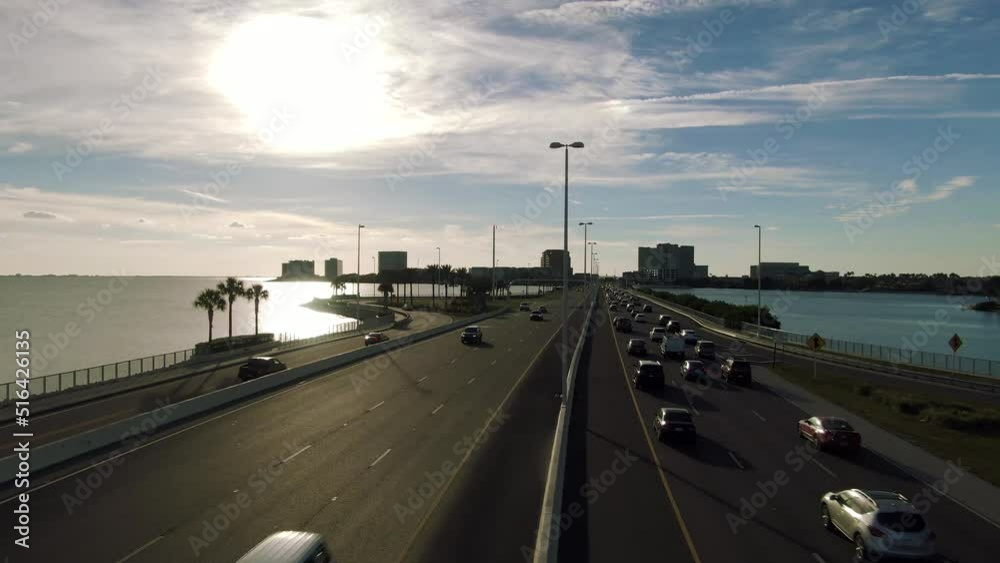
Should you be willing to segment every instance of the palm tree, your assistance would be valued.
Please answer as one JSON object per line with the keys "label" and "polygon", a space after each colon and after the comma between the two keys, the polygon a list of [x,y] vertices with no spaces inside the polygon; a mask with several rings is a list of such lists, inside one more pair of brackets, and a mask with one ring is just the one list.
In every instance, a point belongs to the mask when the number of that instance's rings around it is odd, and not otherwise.
{"label": "palm tree", "polygon": [[221,311],[226,311],[226,302],[222,295],[218,290],[209,288],[201,291],[193,303],[194,307],[206,310],[209,322],[209,342],[212,342],[212,333],[214,314],[216,310]]}
{"label": "palm tree", "polygon": [[387,309],[388,307],[388,298],[389,294],[394,293],[394,289],[392,284],[388,282],[383,282],[379,284],[378,289],[379,292],[383,293],[384,303],[384,308]]}
{"label": "palm tree", "polygon": [[234,277],[227,277],[224,281],[217,284],[216,289],[227,299],[229,307],[228,315],[229,337],[232,337],[232,316],[233,304],[237,298],[244,296],[247,291],[242,281]]}
{"label": "palm tree", "polygon": [[432,290],[432,308],[436,307],[436,284],[437,274],[439,269],[436,264],[431,264],[425,267],[429,275],[431,280]]}
{"label": "palm tree", "polygon": [[444,283],[444,291],[445,307],[447,307],[448,297],[448,291],[449,285],[453,284],[453,270],[451,265],[445,264],[440,267],[440,273],[441,279]]}
{"label": "palm tree", "polygon": [[339,279],[336,280],[330,283],[333,288],[335,293],[335,297],[337,295],[346,288],[345,282]]}
{"label": "palm tree", "polygon": [[459,286],[460,292],[460,296],[464,298],[465,292],[465,282],[468,276],[468,269],[464,267],[460,267],[455,270],[455,275],[456,281]]}
{"label": "palm tree", "polygon": [[252,284],[249,290],[245,291],[244,296],[248,301],[252,301],[254,304],[255,326],[255,335],[258,335],[259,307],[261,300],[269,300],[269,292],[260,284]]}

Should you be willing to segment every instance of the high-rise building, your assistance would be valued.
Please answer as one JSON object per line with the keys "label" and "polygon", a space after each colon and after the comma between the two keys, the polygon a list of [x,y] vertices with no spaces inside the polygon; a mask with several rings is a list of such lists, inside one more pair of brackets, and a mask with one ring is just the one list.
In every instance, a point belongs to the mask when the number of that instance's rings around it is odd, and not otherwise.
{"label": "high-rise building", "polygon": [[405,270],[407,267],[407,251],[378,251],[378,271],[383,272],[397,270]]}
{"label": "high-rise building", "polygon": [[282,264],[282,277],[310,277],[315,276],[315,265],[313,260],[292,260]]}
{"label": "high-rise building", "polygon": [[[762,262],[761,266],[763,270],[763,277],[773,279],[797,278],[805,276],[810,273],[810,268],[805,265],[801,265],[796,262]],[[751,265],[750,272],[751,279],[757,279],[757,265]]]}
{"label": "high-rise building", "polygon": [[646,279],[668,282],[693,279],[696,277],[694,258],[694,247],[688,245],[684,246],[668,243],[661,243],[654,247],[638,247],[637,274]]}
{"label": "high-rise building", "polygon": [[330,258],[325,260],[324,265],[324,277],[331,280],[336,278],[344,273],[342,260],[335,258]]}
{"label": "high-rise building", "polygon": [[563,258],[565,255],[567,265],[569,269],[569,274],[572,275],[572,269],[571,260],[569,254],[560,249],[551,249],[543,251],[541,256],[540,267],[549,270],[554,277],[561,277],[563,273]]}
{"label": "high-rise building", "polygon": [[695,265],[694,274],[693,279],[705,279],[709,277],[708,269],[708,265]]}

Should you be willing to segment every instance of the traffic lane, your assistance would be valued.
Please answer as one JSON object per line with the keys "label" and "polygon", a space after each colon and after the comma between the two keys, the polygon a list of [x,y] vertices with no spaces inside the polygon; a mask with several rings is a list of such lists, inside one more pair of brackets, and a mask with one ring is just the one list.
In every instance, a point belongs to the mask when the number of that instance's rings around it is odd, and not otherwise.
{"label": "traffic lane", "polygon": [[[97,400],[54,412],[31,417],[31,425],[37,444],[49,443],[120,420],[201,395],[241,383],[238,377],[239,366],[228,366],[153,386],[126,392],[120,395]],[[364,347],[363,336],[358,336],[287,352],[273,353],[291,368],[309,364],[329,357],[346,353]],[[450,318],[439,315],[415,317],[414,323],[402,330],[395,329],[384,331],[393,339],[445,324]],[[15,445],[9,433],[0,433],[0,449],[10,449]],[[2,430],[12,425],[4,425]]]}
{"label": "traffic lane", "polygon": [[779,355],[782,363],[805,369],[813,369],[816,364],[820,370],[833,370],[839,374],[857,378],[860,383],[866,382],[900,390],[917,391],[953,400],[992,403],[1000,403],[1000,395],[984,393],[897,376],[824,361],[815,362],[811,359],[791,354],[785,354],[771,347],[756,345],[713,332],[702,327],[685,314],[667,309],[644,297],[636,295],[639,299],[652,305],[656,315],[667,314],[680,321],[683,328],[694,329],[716,342],[720,354],[739,355],[753,355],[765,363],[770,362],[775,355]]}
{"label": "traffic lane", "polygon": [[[468,349],[458,344],[455,332],[418,344],[400,354],[395,363],[375,372],[378,377],[366,378],[366,364],[360,364],[336,376],[316,379],[273,396],[274,400],[251,403],[247,409],[230,409],[231,416],[133,453],[114,469],[114,479],[93,478],[93,482],[101,485],[93,496],[87,492],[85,506],[72,510],[73,530],[81,533],[70,540],[84,538],[99,531],[103,513],[111,509],[123,513],[141,514],[148,499],[142,491],[152,483],[165,485],[167,490],[178,489],[170,501],[190,506],[199,505],[210,498],[202,488],[190,489],[183,486],[183,481],[193,475],[202,475],[208,490],[224,490],[211,486],[246,478],[241,468],[266,466],[275,451],[282,451],[284,441],[317,442],[319,433],[330,432],[363,415],[365,410],[400,388],[414,383],[402,370],[413,369],[431,372],[450,351]],[[70,516],[60,502],[64,494],[72,498],[78,485],[75,479],[68,479],[33,494],[33,509],[54,525],[60,520],[59,515]],[[150,524],[149,535],[172,524],[171,520],[157,522],[158,513],[142,522]],[[362,404],[355,389],[355,381],[365,381],[368,400]],[[113,556],[124,547],[109,543],[100,546],[110,551],[104,555]],[[185,467],[165,467],[164,460],[184,460]],[[324,405],[322,409],[302,408],[314,404]],[[91,477],[94,471],[85,471],[82,477]],[[201,454],[191,459],[191,451]],[[52,536],[59,530],[47,530]],[[312,433],[303,436],[303,429]],[[176,476],[170,469],[178,469]]]}
{"label": "traffic lane", "polygon": [[[285,443],[316,443],[320,438],[317,433],[331,433],[365,415],[380,395],[372,392],[370,401],[359,408],[354,382],[365,377],[365,365],[359,365],[338,377],[319,378],[293,388],[243,409],[235,409],[231,417],[209,423],[198,429],[131,454],[120,467],[114,467],[113,478],[94,479],[96,491],[84,491],[88,498],[70,514],[59,501],[74,495],[79,481],[68,479],[33,494],[33,511],[41,515],[41,522],[50,522],[58,529],[47,531],[52,538],[59,532],[71,534],[65,541],[86,545],[85,539],[109,524],[102,516],[111,513],[123,516],[145,512],[150,502],[169,507],[212,507],[213,492],[221,500],[229,490],[225,484],[246,480],[249,468],[267,467],[276,452],[286,451]],[[451,351],[469,349],[457,343],[457,334],[450,334],[412,346],[421,353],[401,354],[394,365],[384,367],[375,379],[364,378],[373,386],[390,393],[402,385],[414,385],[408,373],[399,373],[398,366],[429,372]],[[171,510],[159,510],[135,525],[131,533],[122,532],[111,542],[101,543],[99,559],[119,557],[148,537],[157,537],[157,531],[173,527],[178,515]],[[150,487],[171,491],[169,498],[152,498],[142,493]],[[183,486],[192,475],[199,476],[199,486],[194,488]],[[57,526],[61,516],[73,518],[73,526]],[[165,466],[164,460],[184,460],[184,466]],[[324,405],[322,409],[302,408],[313,404]],[[343,459],[351,459],[351,451],[344,451]],[[95,471],[87,471],[81,477],[90,478]],[[191,459],[191,451],[201,454]]]}
{"label": "traffic lane", "polygon": [[[708,438],[714,452],[708,458],[725,466],[727,456],[742,471],[750,471],[761,480],[741,483],[740,510],[755,515],[746,527],[734,516],[730,518],[731,525],[756,544],[760,528],[781,530],[792,537],[799,538],[823,557],[842,557],[845,552],[844,540],[818,528],[818,498],[826,492],[854,488],[897,491],[923,506],[920,500],[937,496],[925,486],[875,455],[868,453],[853,459],[811,452],[798,439],[793,426],[799,419],[823,413],[806,413],[760,385],[747,389],[727,384],[717,379],[717,365],[713,363],[713,385],[709,387],[685,385],[682,393],[677,394],[678,405],[696,409],[699,435]],[[991,545],[990,539],[995,533],[994,527],[949,499],[929,505],[927,516],[939,534],[939,550],[947,558],[958,561],[978,561]],[[780,494],[768,499],[765,511],[741,502],[759,492],[774,491]],[[774,547],[769,540],[761,544],[763,561]],[[727,420],[720,426],[718,418],[699,414],[723,413]],[[779,470],[789,481],[780,485],[774,481]],[[742,435],[733,445],[734,428]],[[791,519],[773,517],[784,514],[793,515]],[[669,362],[665,362],[668,375],[673,370]]]}
{"label": "traffic lane", "polygon": [[570,425],[562,508],[557,528],[552,532],[559,534],[559,559],[567,562],[642,561],[654,557],[674,561],[693,561],[669,499],[665,491],[640,422],[634,414],[634,407],[615,347],[614,338],[605,326],[597,326],[580,361],[584,368],[578,376]]}
{"label": "traffic lane", "polygon": [[[546,347],[538,354],[528,370],[519,375],[520,383],[511,383],[501,418],[503,422],[491,429],[488,439],[435,498],[413,516],[423,519],[409,549],[398,558],[396,562],[449,561],[506,562],[523,559],[524,550],[533,549],[559,404],[557,396],[561,391],[560,373],[562,368],[560,331],[554,326]],[[570,315],[569,343],[573,347],[580,336],[587,309],[579,300]]]}

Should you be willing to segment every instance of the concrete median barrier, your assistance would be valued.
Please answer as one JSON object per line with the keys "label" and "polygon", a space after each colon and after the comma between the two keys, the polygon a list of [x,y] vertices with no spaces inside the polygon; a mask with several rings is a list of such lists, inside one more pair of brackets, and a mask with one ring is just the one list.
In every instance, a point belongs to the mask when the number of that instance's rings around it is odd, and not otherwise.
{"label": "concrete median barrier", "polygon": [[[164,405],[151,411],[48,444],[30,448],[30,469],[33,474],[93,452],[119,445],[125,450],[132,444],[143,441],[150,436],[170,426],[222,407],[341,367],[462,328],[467,325],[500,315],[507,310],[503,309],[456,321],[397,339],[355,350],[306,365],[282,371],[170,405]],[[18,471],[19,460],[16,454],[0,459],[0,482],[11,482]]]}

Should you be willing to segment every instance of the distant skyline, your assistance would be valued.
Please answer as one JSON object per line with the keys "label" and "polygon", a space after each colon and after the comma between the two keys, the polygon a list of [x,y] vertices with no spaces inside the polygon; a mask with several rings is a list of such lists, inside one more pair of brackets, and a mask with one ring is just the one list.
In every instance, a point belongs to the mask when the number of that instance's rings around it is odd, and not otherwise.
{"label": "distant skyline", "polygon": [[635,270],[638,247],[665,242],[695,246],[695,261],[715,275],[745,275],[757,260],[756,223],[764,226],[763,261],[804,263],[814,270],[997,275],[1000,124],[1000,5],[989,0],[932,0],[903,11],[904,2],[773,0],[615,0],[604,2],[387,1],[125,4],[111,0],[58,4],[58,13],[31,21],[42,8],[35,0],[16,0],[5,7],[0,64],[6,71],[0,93],[0,274],[278,275],[284,260],[341,258],[347,274],[357,269],[357,223],[362,223],[361,271],[367,274],[379,250],[405,250],[412,268],[440,261],[457,266],[489,266],[492,224],[498,225],[496,254],[501,266],[536,266],[542,250],[562,247],[563,154],[547,148],[550,141],[584,141],[586,148],[570,152],[570,250],[575,271],[582,267],[583,231],[575,223],[588,220],[603,274]]}

